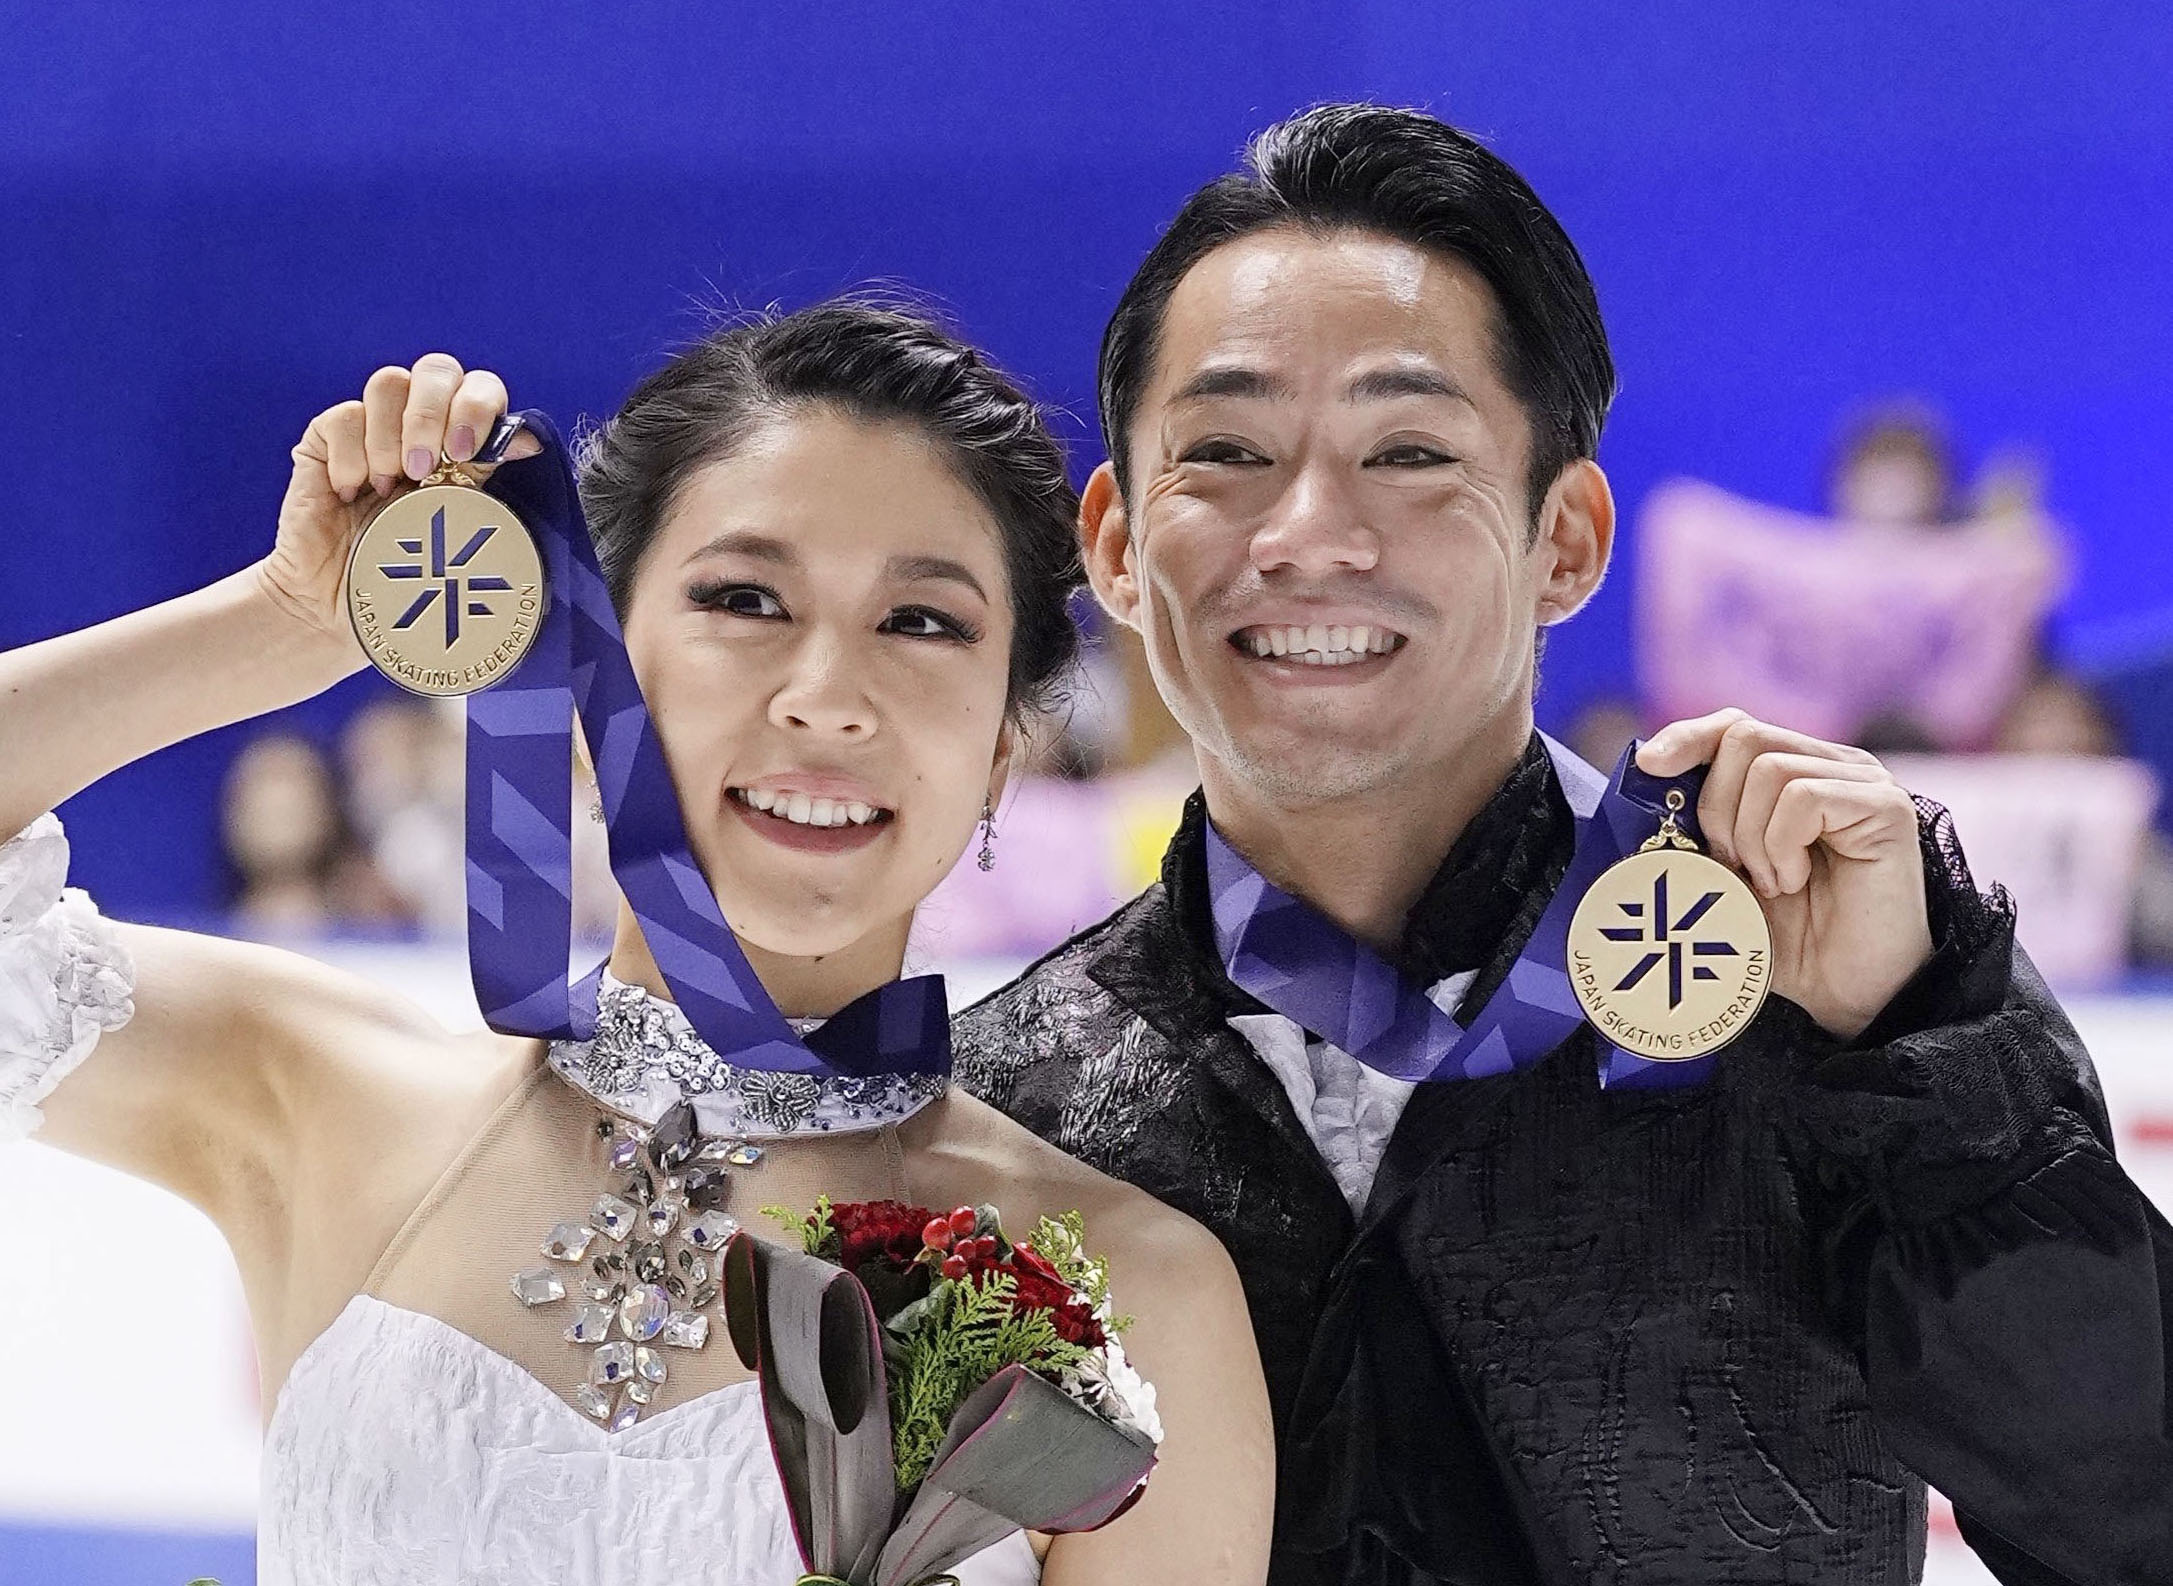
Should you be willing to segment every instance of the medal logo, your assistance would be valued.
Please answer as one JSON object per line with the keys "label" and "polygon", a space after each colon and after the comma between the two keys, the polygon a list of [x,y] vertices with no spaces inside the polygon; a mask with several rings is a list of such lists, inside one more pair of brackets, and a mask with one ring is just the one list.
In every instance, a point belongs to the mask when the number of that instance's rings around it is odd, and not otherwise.
{"label": "medal logo", "polygon": [[1671,790],[1668,815],[1658,835],[1604,872],[1582,898],[1569,926],[1568,965],[1572,987],[1588,1019],[1605,1039],[1637,1056],[1657,1061],[1689,1061],[1720,1049],[1746,1030],[1765,1000],[1771,981],[1771,934],[1757,897],[1739,875],[1699,851],[1674,822],[1684,796]]}
{"label": "medal logo", "polygon": [[501,679],[525,655],[541,628],[544,606],[542,559],[531,533],[503,503],[467,482],[463,472],[448,467],[380,511],[357,538],[348,564],[347,595],[350,620],[373,666],[408,691],[440,697],[471,694]]}

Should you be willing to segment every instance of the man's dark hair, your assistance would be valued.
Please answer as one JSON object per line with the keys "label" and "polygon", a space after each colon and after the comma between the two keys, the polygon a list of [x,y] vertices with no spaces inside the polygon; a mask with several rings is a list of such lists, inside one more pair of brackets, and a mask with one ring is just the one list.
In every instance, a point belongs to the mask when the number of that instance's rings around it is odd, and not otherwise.
{"label": "man's dark hair", "polygon": [[1077,503],[1060,451],[1035,404],[988,359],[925,314],[879,297],[837,299],[792,313],[731,325],[687,349],[641,382],[617,414],[585,440],[579,458],[579,492],[613,603],[623,618],[641,560],[691,474],[730,455],[766,420],[824,408],[866,421],[902,423],[925,435],[996,520],[1002,532],[1014,620],[1008,694],[1015,713],[1044,708],[1077,654],[1078,638],[1066,602],[1082,580],[1074,531]]}
{"label": "man's dark hair", "polygon": [[1363,104],[1317,106],[1274,125],[1252,140],[1243,171],[1220,178],[1194,193],[1130,280],[1104,335],[1099,360],[1099,402],[1104,438],[1120,489],[1130,499],[1129,434],[1143,393],[1154,372],[1169,300],[1183,277],[1209,251],[1252,234],[1285,225],[1320,231],[1355,228],[1463,259],[1488,283],[1498,304],[1497,355],[1501,376],[1526,410],[1532,433],[1528,486],[1534,512],[1556,476],[1572,459],[1593,457],[1618,382],[1593,287],[1581,257],[1559,223],[1515,170],[1468,135],[1422,112]]}

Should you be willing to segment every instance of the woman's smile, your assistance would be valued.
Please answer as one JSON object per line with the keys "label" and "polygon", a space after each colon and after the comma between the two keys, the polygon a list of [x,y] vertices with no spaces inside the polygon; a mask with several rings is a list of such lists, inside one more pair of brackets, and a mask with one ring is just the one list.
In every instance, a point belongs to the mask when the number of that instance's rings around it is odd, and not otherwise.
{"label": "woman's smile", "polygon": [[855,852],[877,843],[895,823],[896,811],[876,801],[866,786],[829,777],[783,775],[727,789],[726,805],[752,830],[769,841],[800,852],[820,854]]}

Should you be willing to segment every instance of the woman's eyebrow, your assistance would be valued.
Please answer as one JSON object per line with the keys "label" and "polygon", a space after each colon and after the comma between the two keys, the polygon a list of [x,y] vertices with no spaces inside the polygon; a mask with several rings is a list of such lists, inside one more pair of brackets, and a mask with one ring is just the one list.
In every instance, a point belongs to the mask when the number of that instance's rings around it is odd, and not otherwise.
{"label": "woman's eyebrow", "polygon": [[783,540],[749,531],[729,531],[713,538],[690,555],[682,565],[689,565],[708,557],[722,555],[740,555],[782,566],[798,566],[799,558],[795,548]]}
{"label": "woman's eyebrow", "polygon": [[893,556],[887,562],[886,569],[890,577],[901,582],[936,580],[954,582],[970,589],[986,603],[988,597],[981,583],[964,564],[946,557],[922,554]]}

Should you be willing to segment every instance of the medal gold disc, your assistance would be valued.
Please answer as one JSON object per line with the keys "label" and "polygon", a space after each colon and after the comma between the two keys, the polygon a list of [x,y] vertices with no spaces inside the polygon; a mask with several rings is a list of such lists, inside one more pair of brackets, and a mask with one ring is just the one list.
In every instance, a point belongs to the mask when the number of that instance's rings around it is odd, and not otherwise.
{"label": "medal gold disc", "polygon": [[389,504],[361,531],[349,557],[346,591],[350,619],[369,660],[383,675],[410,692],[441,697],[473,694],[504,677],[528,651],[540,630],[545,608],[543,564],[532,533],[506,505],[480,489],[458,484],[428,484]]}
{"label": "medal gold disc", "polygon": [[1769,927],[1755,893],[1739,875],[1706,855],[1685,849],[1658,848],[1634,853],[1608,868],[1589,889],[1573,915],[1568,935],[1568,968],[1573,989],[1588,1019],[1605,1039],[1637,1056],[1657,1061],[1689,1061],[1724,1047],[1746,1029],[1769,993],[1772,955]]}

